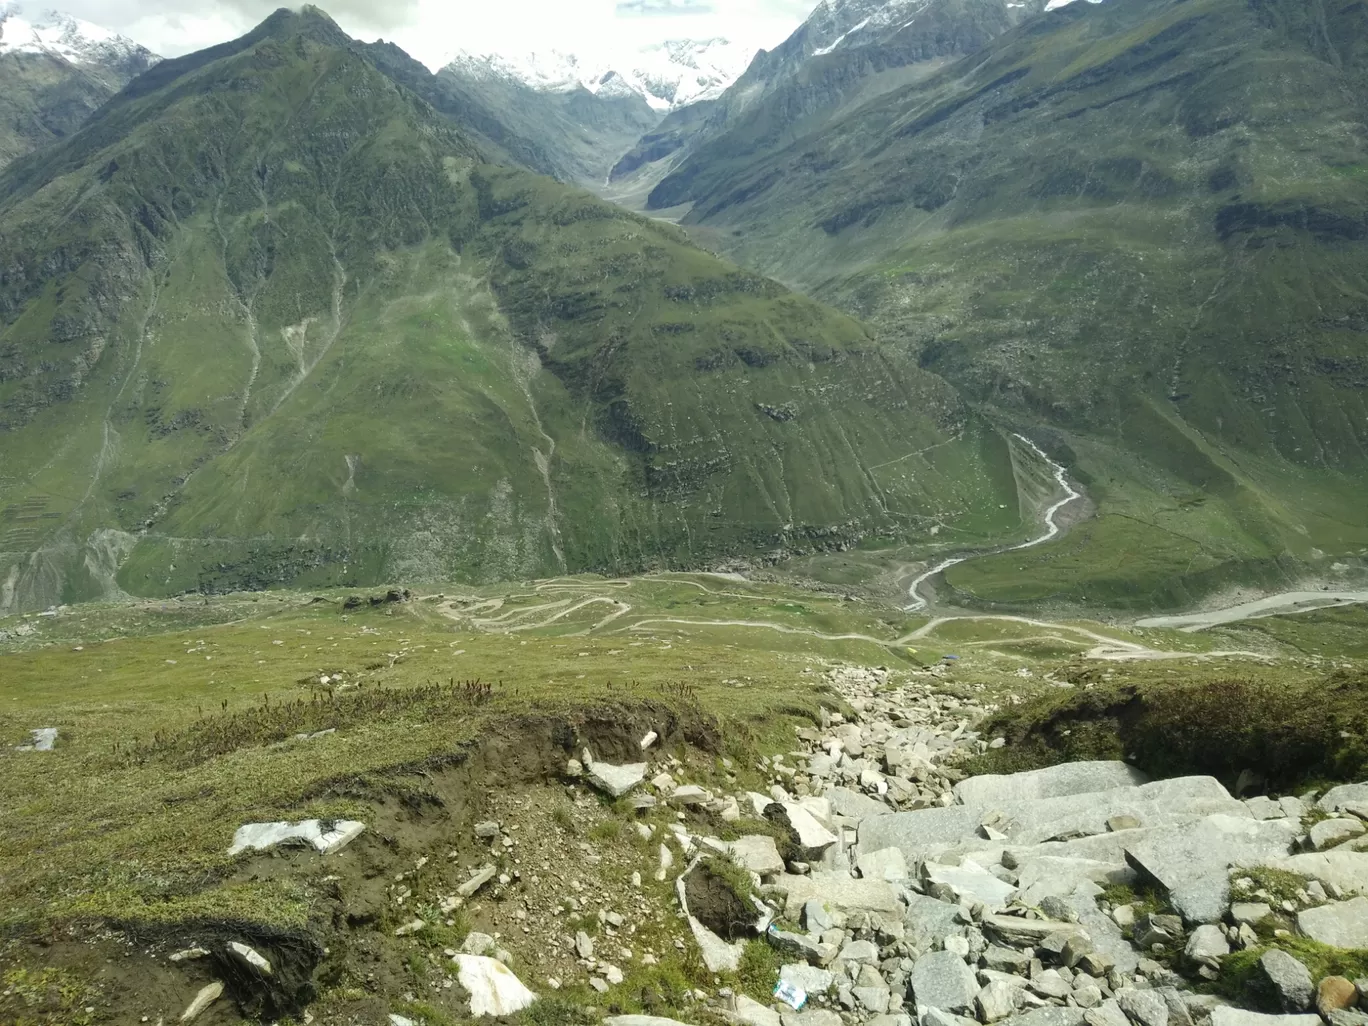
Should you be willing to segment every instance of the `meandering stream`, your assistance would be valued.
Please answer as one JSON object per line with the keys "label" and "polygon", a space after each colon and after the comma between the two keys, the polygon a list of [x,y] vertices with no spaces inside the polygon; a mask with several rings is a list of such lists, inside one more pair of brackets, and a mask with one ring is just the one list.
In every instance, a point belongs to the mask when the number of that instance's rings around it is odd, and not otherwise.
{"label": "meandering stream", "polygon": [[909,613],[927,608],[929,602],[919,594],[919,587],[928,580],[953,566],[975,557],[1030,548],[1055,538],[1061,531],[1056,519],[1060,511],[1070,503],[1083,496],[1068,482],[1066,468],[1052,460],[1032,441],[1019,433],[1014,435],[1052,469],[1055,480],[1065,493],[1064,497],[1050,506],[1044,514],[1045,532],[1039,536],[1021,544],[944,560],[912,581],[908,592],[911,603],[903,608]]}

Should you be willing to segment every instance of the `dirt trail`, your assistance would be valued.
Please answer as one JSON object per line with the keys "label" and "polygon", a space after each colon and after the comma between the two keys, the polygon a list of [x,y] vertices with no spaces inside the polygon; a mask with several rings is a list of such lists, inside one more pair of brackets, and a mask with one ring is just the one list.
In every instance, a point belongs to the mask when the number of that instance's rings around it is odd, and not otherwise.
{"label": "dirt trail", "polygon": [[[858,632],[829,633],[806,627],[762,619],[720,619],[661,616],[645,616],[623,623],[616,623],[633,612],[633,605],[615,596],[583,593],[597,586],[580,584],[581,596],[516,608],[493,614],[504,607],[503,599],[482,600],[458,609],[459,600],[449,600],[436,607],[442,615],[488,633],[520,633],[545,628],[593,604],[613,605],[614,611],[578,633],[588,635],[611,628],[607,633],[647,632],[662,625],[689,627],[755,629],[808,637],[827,642],[856,641],[896,650],[933,636],[938,628],[957,621],[993,621],[1020,624],[1051,632],[1044,637],[1067,644],[1092,644],[1082,654],[1087,658],[1108,661],[1143,661],[1181,659],[1201,660],[1232,657],[1262,659],[1272,658],[1266,653],[1244,650],[1220,650],[1206,653],[1157,649],[1138,642],[1115,638],[1081,626],[1020,616],[990,614],[937,617],[910,633],[891,639]],[[575,583],[561,579],[537,583],[535,590],[567,591]],[[996,639],[964,643],[965,649],[999,643]],[[602,582],[616,589],[632,586],[630,581]]]}

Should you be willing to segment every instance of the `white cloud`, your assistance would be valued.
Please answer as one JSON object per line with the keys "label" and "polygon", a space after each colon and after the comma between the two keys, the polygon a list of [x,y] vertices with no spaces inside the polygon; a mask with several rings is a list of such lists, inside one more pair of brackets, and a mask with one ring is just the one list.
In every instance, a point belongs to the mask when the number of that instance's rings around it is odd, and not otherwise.
{"label": "white cloud", "polygon": [[[390,39],[430,66],[439,66],[444,56],[457,49],[514,53],[551,48],[599,55],[673,38],[725,37],[757,48],[777,45],[800,23],[817,0],[333,0],[321,5],[349,33],[362,40]],[[115,30],[166,56],[177,56],[231,39],[248,31],[279,6],[278,0],[212,0],[192,3],[187,0],[56,0],[56,4],[74,15]],[[24,0],[26,6],[47,5],[46,0]]]}

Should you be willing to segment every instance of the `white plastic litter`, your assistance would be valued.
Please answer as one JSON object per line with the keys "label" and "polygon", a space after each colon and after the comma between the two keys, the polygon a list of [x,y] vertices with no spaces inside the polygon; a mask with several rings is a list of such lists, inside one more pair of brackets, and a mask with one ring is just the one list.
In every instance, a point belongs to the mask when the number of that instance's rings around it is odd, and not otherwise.
{"label": "white plastic litter", "polygon": [[773,992],[775,998],[787,1005],[795,1011],[800,1011],[807,1002],[807,994],[802,988],[788,981],[780,980],[776,985]]}
{"label": "white plastic litter", "polygon": [[470,1011],[474,1017],[511,1015],[528,1007],[537,1000],[537,995],[524,986],[512,971],[502,963],[490,957],[463,954],[456,954],[453,959],[459,966],[458,978],[461,985],[470,995]]}
{"label": "white plastic litter", "polygon": [[50,727],[30,730],[31,740],[29,744],[18,746],[18,751],[53,751],[58,735],[58,729]]}

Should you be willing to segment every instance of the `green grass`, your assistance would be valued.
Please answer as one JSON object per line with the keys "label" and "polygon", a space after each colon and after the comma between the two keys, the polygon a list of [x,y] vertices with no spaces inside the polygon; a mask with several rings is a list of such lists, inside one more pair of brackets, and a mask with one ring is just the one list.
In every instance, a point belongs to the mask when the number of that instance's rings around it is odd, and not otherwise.
{"label": "green grass", "polygon": [[1343,976],[1352,981],[1368,977],[1368,951],[1356,951],[1330,947],[1302,937],[1289,936],[1278,939],[1269,945],[1250,948],[1232,954],[1223,959],[1217,989],[1227,997],[1243,1001],[1264,1012],[1279,1015],[1282,1011],[1276,992],[1259,967],[1259,959],[1269,950],[1274,948],[1285,951],[1304,964],[1315,982],[1332,975]]}
{"label": "green grass", "polygon": [[1216,776],[1232,787],[1243,770],[1255,767],[1275,794],[1331,780],[1358,780],[1368,773],[1368,723],[1365,719],[1368,679],[1361,667],[1327,673],[1292,666],[1242,667],[1237,677],[1230,666],[1210,663],[1174,669],[1135,668],[1111,681],[1093,669],[1078,668],[1073,680],[1084,689],[1038,697],[998,713],[983,726],[986,733],[1008,737],[1009,747],[980,756],[973,765],[977,772],[1006,772],[1080,759],[1126,759],[1155,776],[1202,774]]}
{"label": "green grass", "polygon": [[[739,132],[708,143],[661,184],[674,201],[696,187],[690,217],[732,257],[872,321],[996,423],[1022,429],[1063,460],[1097,507],[1100,518],[1053,545],[968,561],[947,574],[960,597],[979,606],[1177,608],[1236,586],[1286,587],[1343,559],[1360,567],[1368,542],[1361,483],[1365,476],[1364,340],[1356,318],[1366,284],[1358,229],[1368,198],[1360,173],[1368,154],[1339,128],[1364,95],[1358,17],[1345,8],[1332,18],[1344,42],[1331,61],[1319,49],[1302,5],[1274,0],[1265,18],[1233,0],[1191,0],[1052,14],[993,39],[971,57],[803,131],[761,139]],[[821,105],[824,93],[814,82],[802,109]],[[1295,94],[1270,84],[1294,81]]]}

